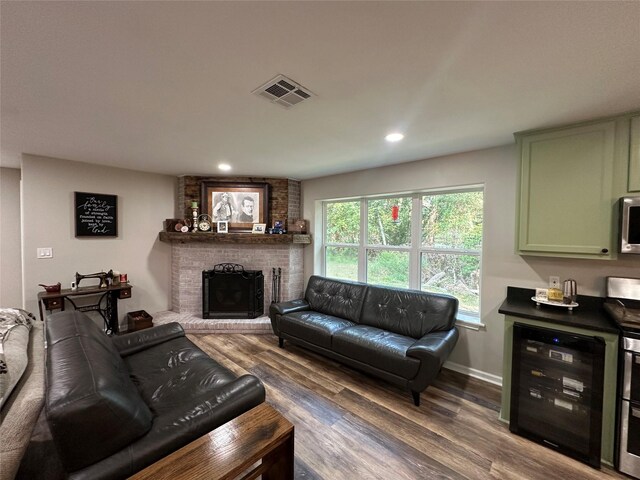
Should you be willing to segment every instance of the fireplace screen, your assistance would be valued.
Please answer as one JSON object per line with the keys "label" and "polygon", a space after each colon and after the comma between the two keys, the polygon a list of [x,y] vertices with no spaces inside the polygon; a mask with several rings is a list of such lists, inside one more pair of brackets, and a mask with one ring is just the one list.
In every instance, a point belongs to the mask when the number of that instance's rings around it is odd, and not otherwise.
{"label": "fireplace screen", "polygon": [[255,318],[262,315],[264,311],[264,278],[261,270],[245,270],[242,265],[224,263],[214,266],[214,270],[202,271],[202,280],[203,319],[224,319]]}

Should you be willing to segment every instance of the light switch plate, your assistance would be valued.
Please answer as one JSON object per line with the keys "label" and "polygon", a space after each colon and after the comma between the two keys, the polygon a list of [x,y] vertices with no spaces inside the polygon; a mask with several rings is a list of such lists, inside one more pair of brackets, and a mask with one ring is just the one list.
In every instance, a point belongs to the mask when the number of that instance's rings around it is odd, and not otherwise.
{"label": "light switch plate", "polygon": [[37,258],[40,259],[49,259],[53,258],[53,251],[51,247],[41,247],[37,248]]}

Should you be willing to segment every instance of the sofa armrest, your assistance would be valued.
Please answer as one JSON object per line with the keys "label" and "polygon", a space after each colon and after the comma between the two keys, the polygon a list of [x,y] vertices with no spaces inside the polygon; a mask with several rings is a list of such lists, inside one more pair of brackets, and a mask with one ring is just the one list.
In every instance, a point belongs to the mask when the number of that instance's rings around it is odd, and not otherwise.
{"label": "sofa armrest", "polygon": [[422,391],[427,387],[439,372],[442,365],[448,358],[457,342],[459,334],[455,326],[452,330],[432,332],[419,339],[407,349],[407,356],[419,359],[421,363],[420,367],[416,376],[410,383],[411,389],[415,391]]}
{"label": "sofa armrest", "polygon": [[175,322],[170,323],[118,336],[112,337],[113,343],[116,348],[122,357],[130,355],[175,338],[181,337],[185,335],[183,328],[179,323]]}
{"label": "sofa armrest", "polygon": [[277,314],[282,315],[294,312],[308,310],[310,309],[309,303],[304,299],[298,299],[286,302],[274,303],[270,305],[270,316]]}
{"label": "sofa armrest", "polygon": [[279,317],[283,315],[295,312],[309,310],[311,305],[304,299],[297,299],[291,301],[276,303],[272,303],[269,308],[269,316],[274,334],[279,336]]}
{"label": "sofa armrest", "polygon": [[244,375],[224,385],[193,398],[186,397],[180,407],[165,412],[155,418],[153,426],[149,432],[120,451],[83,469],[70,473],[69,480],[102,480],[128,477],[148,466],[260,404],[265,401],[265,388],[258,378],[252,375]]}
{"label": "sofa armrest", "polygon": [[419,359],[425,359],[438,358],[442,364],[447,359],[458,339],[458,330],[456,328],[449,330],[430,333],[417,340],[414,344],[409,347],[407,351],[407,355]]}

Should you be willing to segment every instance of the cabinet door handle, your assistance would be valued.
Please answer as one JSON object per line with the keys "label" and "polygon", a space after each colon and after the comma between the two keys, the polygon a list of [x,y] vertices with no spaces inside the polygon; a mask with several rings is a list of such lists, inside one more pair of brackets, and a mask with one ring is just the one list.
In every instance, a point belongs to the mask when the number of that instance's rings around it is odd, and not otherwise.
{"label": "cabinet door handle", "polygon": [[609,250],[606,248],[604,248],[600,251],[604,254],[608,253]]}

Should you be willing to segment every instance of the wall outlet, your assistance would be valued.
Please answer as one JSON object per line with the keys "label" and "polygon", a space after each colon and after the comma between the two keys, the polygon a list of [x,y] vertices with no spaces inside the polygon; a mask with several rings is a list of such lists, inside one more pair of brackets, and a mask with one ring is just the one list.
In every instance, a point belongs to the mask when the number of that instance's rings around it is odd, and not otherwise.
{"label": "wall outlet", "polygon": [[37,248],[37,258],[40,259],[49,259],[53,258],[53,252],[51,247],[41,247]]}
{"label": "wall outlet", "polygon": [[560,287],[560,277],[558,276],[550,276],[549,279],[549,287],[551,288],[555,288],[559,289]]}

